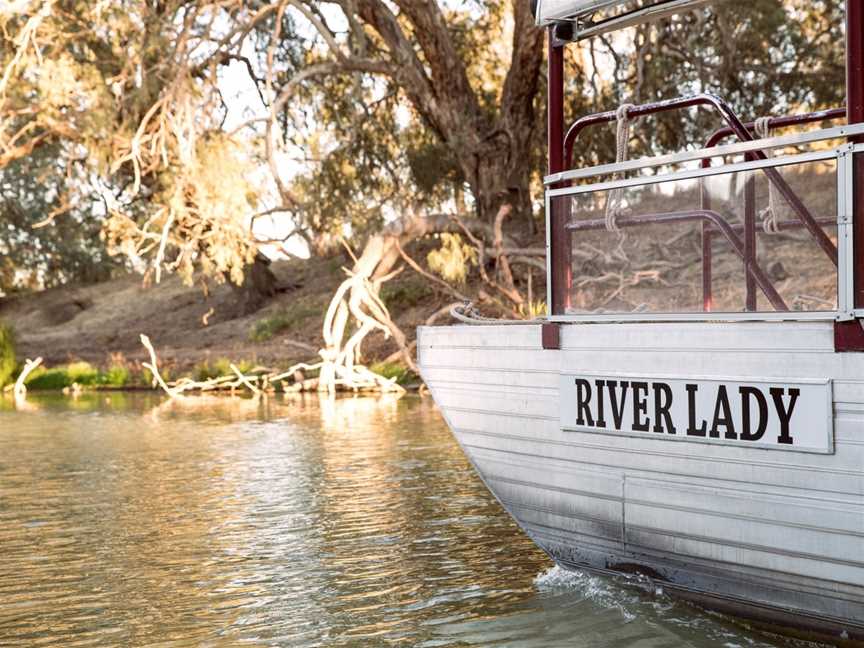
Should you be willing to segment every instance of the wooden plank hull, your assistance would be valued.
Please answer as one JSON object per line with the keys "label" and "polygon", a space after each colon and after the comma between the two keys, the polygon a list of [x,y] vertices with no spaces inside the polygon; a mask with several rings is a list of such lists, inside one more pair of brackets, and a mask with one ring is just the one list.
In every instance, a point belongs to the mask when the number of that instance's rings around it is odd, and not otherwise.
{"label": "wooden plank hull", "polygon": [[[540,325],[422,327],[418,334],[418,353],[422,375],[453,432],[487,486],[533,540],[563,567],[583,567],[612,572],[641,572],[663,582],[666,589],[754,619],[864,641],[864,354],[835,354],[832,322],[731,323],[562,325],[560,350],[542,350]],[[833,453],[824,454],[691,442],[654,436],[562,429],[560,375],[565,372],[595,374],[831,381],[833,420]]]}

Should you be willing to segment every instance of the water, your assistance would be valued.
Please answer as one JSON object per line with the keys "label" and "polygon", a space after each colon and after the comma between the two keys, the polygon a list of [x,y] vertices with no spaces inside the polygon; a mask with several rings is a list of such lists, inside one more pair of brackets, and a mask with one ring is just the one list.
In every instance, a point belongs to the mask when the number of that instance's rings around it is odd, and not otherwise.
{"label": "water", "polygon": [[30,411],[15,411],[9,399],[0,399],[0,645],[94,645],[407,646],[548,646],[719,647],[788,645],[780,639],[766,637],[653,592],[629,588],[615,580],[559,570],[514,525],[478,480],[431,403],[421,398],[368,399],[273,398],[266,402],[205,396],[167,403],[152,395],[118,394],[30,398]]}

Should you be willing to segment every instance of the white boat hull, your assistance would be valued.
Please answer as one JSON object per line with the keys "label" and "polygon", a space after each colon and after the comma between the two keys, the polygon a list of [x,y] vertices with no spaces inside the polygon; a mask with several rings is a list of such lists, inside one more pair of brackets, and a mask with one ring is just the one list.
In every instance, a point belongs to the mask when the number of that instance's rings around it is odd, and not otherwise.
{"label": "white boat hull", "polygon": [[[561,350],[542,350],[540,324],[420,328],[417,351],[423,377],[455,436],[488,487],[531,538],[563,567],[644,573],[663,582],[665,588],[730,611],[781,626],[864,640],[864,354],[835,354],[832,322],[744,322],[728,323],[561,325]],[[697,441],[661,436],[562,428],[561,374],[703,377],[719,379],[829,382],[831,446],[829,454]]]}

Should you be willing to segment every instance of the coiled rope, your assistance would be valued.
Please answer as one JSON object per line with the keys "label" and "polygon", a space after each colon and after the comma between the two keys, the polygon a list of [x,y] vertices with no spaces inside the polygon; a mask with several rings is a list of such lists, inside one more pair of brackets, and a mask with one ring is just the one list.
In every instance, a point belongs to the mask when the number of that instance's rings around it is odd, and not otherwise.
{"label": "coiled rope", "polygon": [[[779,226],[780,206],[785,199],[782,196],[773,182],[769,178],[768,185],[769,198],[768,206],[759,213],[763,229],[768,234],[776,234],[780,232]],[[759,139],[764,139],[770,137],[770,127],[771,117],[761,117],[754,122],[754,132]],[[773,151],[769,150],[765,154],[768,158],[773,157]]]}
{"label": "coiled rope", "polygon": [[[629,148],[630,130],[632,122],[629,117],[630,111],[636,107],[632,104],[627,103],[620,106],[616,111],[617,126],[616,139],[616,163],[620,164],[628,160]],[[621,205],[624,189],[620,188],[610,191],[606,204],[605,215],[605,221],[606,229],[611,232],[621,232],[617,223],[617,218],[623,211]],[[624,174],[617,174],[616,177],[621,178]]]}
{"label": "coiled rope", "polygon": [[466,302],[463,304],[454,305],[450,310],[450,316],[461,322],[474,325],[525,325],[546,319],[543,317],[539,317],[532,320],[521,320],[499,319],[484,316],[477,310],[472,302]]}

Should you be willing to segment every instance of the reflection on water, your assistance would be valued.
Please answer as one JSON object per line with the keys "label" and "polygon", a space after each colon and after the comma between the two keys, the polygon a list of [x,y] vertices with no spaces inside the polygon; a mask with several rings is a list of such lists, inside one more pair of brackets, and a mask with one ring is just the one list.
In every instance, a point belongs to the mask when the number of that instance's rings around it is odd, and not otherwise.
{"label": "reflection on water", "polygon": [[192,397],[168,403],[151,394],[105,393],[30,399],[29,411],[16,413],[9,400],[0,399],[0,645],[187,645],[374,646],[395,644],[409,646],[767,646],[782,645],[658,595],[624,587],[609,579],[560,571],[512,524],[476,477],[430,402],[417,398],[320,400],[316,397],[278,397],[263,402],[215,397]]}

